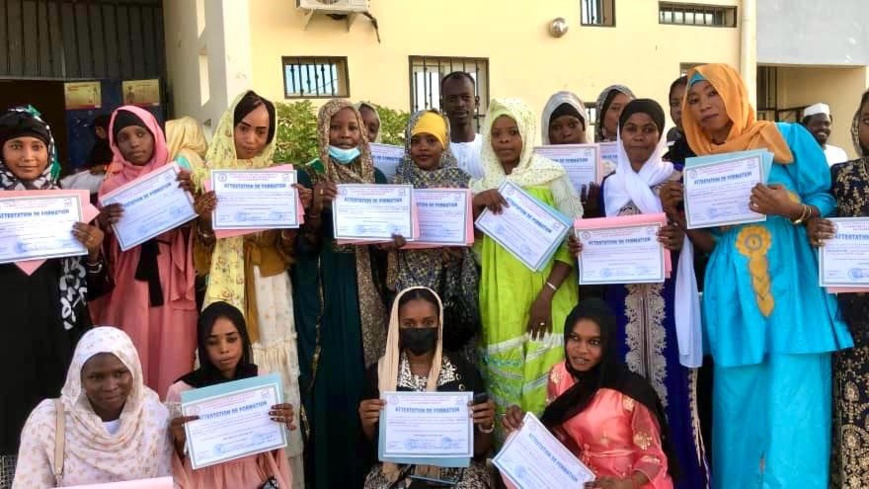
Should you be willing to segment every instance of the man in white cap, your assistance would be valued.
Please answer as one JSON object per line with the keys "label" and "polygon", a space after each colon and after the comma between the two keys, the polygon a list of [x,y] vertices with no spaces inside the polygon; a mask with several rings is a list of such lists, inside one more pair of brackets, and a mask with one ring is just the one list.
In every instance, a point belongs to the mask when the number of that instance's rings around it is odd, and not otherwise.
{"label": "man in white cap", "polygon": [[811,132],[824,151],[828,165],[832,166],[849,160],[847,153],[841,148],[827,143],[831,132],[832,119],[829,106],[823,103],[818,103],[805,108],[803,115],[802,124]]}

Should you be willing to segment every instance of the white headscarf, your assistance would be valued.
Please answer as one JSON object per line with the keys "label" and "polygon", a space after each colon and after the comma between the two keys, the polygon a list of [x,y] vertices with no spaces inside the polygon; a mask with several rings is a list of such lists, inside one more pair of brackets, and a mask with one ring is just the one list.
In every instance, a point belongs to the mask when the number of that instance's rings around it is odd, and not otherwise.
{"label": "white headscarf", "polygon": [[543,110],[541,121],[541,127],[542,141],[545,146],[551,144],[549,136],[549,127],[553,112],[559,107],[564,104],[570,105],[577,111],[581,118],[584,127],[583,132],[585,132],[588,126],[586,118],[586,109],[584,105],[577,95],[568,91],[559,91],[551,96]]}

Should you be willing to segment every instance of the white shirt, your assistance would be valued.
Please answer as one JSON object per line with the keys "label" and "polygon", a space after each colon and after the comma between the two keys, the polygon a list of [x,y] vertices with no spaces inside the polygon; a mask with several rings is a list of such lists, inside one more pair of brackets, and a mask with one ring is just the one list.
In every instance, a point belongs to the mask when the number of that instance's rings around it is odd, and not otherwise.
{"label": "white shirt", "polygon": [[119,431],[120,425],[120,419],[112,421],[104,421],[103,424],[107,431],[111,435],[115,435]]}
{"label": "white shirt", "polygon": [[483,139],[480,134],[476,134],[474,141],[464,143],[450,142],[450,148],[453,154],[457,158],[459,168],[460,168],[470,175],[472,179],[478,179],[482,178],[484,174],[481,161],[481,155]]}
{"label": "white shirt", "polygon": [[849,158],[847,154],[842,148],[835,146],[827,144],[824,149],[824,153],[826,157],[827,162],[830,167],[836,164],[845,162],[849,160]]}

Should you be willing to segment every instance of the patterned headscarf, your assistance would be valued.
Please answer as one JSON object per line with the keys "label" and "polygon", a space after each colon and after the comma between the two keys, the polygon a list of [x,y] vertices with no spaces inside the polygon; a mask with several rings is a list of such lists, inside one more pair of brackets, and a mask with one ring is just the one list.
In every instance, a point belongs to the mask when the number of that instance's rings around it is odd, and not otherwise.
{"label": "patterned headscarf", "polygon": [[[604,124],[605,116],[614,97],[619,93],[623,94],[634,100],[635,96],[629,88],[623,85],[615,84],[604,89],[599,96],[596,103],[597,121],[595,127],[595,142],[605,142],[607,139],[604,134]],[[613,137],[609,140],[613,141],[617,138]]]}
{"label": "patterned headscarf", "polygon": [[[366,131],[362,128],[364,123],[357,109],[347,100],[333,99],[328,102],[320,109],[318,117],[318,133],[320,158],[308,166],[308,172],[313,183],[330,182],[341,184],[363,183],[368,184],[375,184],[375,169],[371,155]],[[386,339],[385,324],[386,310],[382,299],[374,282],[371,265],[369,246],[352,246],[356,259],[357,288],[365,365],[369,366],[376,362],[383,353]],[[360,128],[360,156],[347,165],[338,164],[329,157],[331,119],[339,112],[345,109],[352,110]]]}
{"label": "patterned headscarf", "polygon": [[852,142],[854,146],[856,153],[859,157],[865,157],[869,156],[869,149],[861,143],[859,136],[860,117],[863,107],[869,100],[869,89],[863,95],[852,120],[851,131]]}
{"label": "patterned headscarf", "polygon": [[[29,107],[11,109],[0,117],[0,148],[7,140],[26,135],[39,138],[46,143],[49,163],[40,176],[31,182],[24,182],[14,175],[3,160],[2,151],[0,151],[0,189],[5,190],[40,190],[59,189],[58,177],[60,166],[57,159],[55,143],[49,125],[44,122],[35,108]],[[60,258],[61,270],[58,285],[62,320],[65,329],[70,330],[78,323],[80,314],[89,314],[85,306],[87,291],[86,272],[80,257]]]}
{"label": "patterned headscarf", "polygon": [[[427,113],[432,113],[440,115],[437,111],[429,110],[423,110],[415,113],[410,117],[406,130],[405,149],[405,155],[398,166],[394,183],[410,184],[417,188],[466,188],[470,177],[458,167],[457,161],[450,149],[449,137],[447,136],[447,142],[437,168],[427,171],[419,169],[411,158],[411,143],[413,130],[420,118]],[[449,136],[450,128],[448,119],[444,118],[447,128],[446,132]]]}
{"label": "patterned headscarf", "polygon": [[379,130],[376,138],[372,141],[369,134],[369,142],[381,143],[383,131],[382,120],[379,114],[378,109],[374,104],[367,102],[359,102],[353,106],[361,113],[362,107],[367,108],[373,112],[377,120],[380,125],[380,130]]}

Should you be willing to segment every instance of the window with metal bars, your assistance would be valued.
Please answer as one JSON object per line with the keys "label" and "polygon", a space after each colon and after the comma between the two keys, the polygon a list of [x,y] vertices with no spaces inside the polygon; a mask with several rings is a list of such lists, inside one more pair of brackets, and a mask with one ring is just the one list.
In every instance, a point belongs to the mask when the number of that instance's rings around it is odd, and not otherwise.
{"label": "window with metal bars", "polygon": [[596,101],[590,102],[583,102],[586,109],[586,119],[588,127],[594,127],[597,123],[597,111]]}
{"label": "window with metal bars", "polygon": [[425,109],[435,109],[440,110],[441,96],[440,92],[441,80],[447,75],[454,72],[461,71],[468,73],[475,81],[475,91],[480,101],[478,109],[474,116],[479,130],[480,122],[488,107],[489,93],[489,63],[487,58],[440,57],[424,56],[410,56],[409,61],[410,85],[410,106],[412,112]]}
{"label": "window with metal bars", "polygon": [[615,0],[581,0],[581,24],[588,26],[606,26],[610,27],[615,26]]}
{"label": "window with metal bars", "polygon": [[689,4],[665,2],[659,2],[659,24],[722,27],[736,27],[736,21],[737,7],[723,6],[696,4]]}
{"label": "window with metal bars", "polygon": [[304,98],[345,98],[350,96],[349,84],[348,65],[346,57],[282,57],[283,69],[285,98],[289,99]]}

